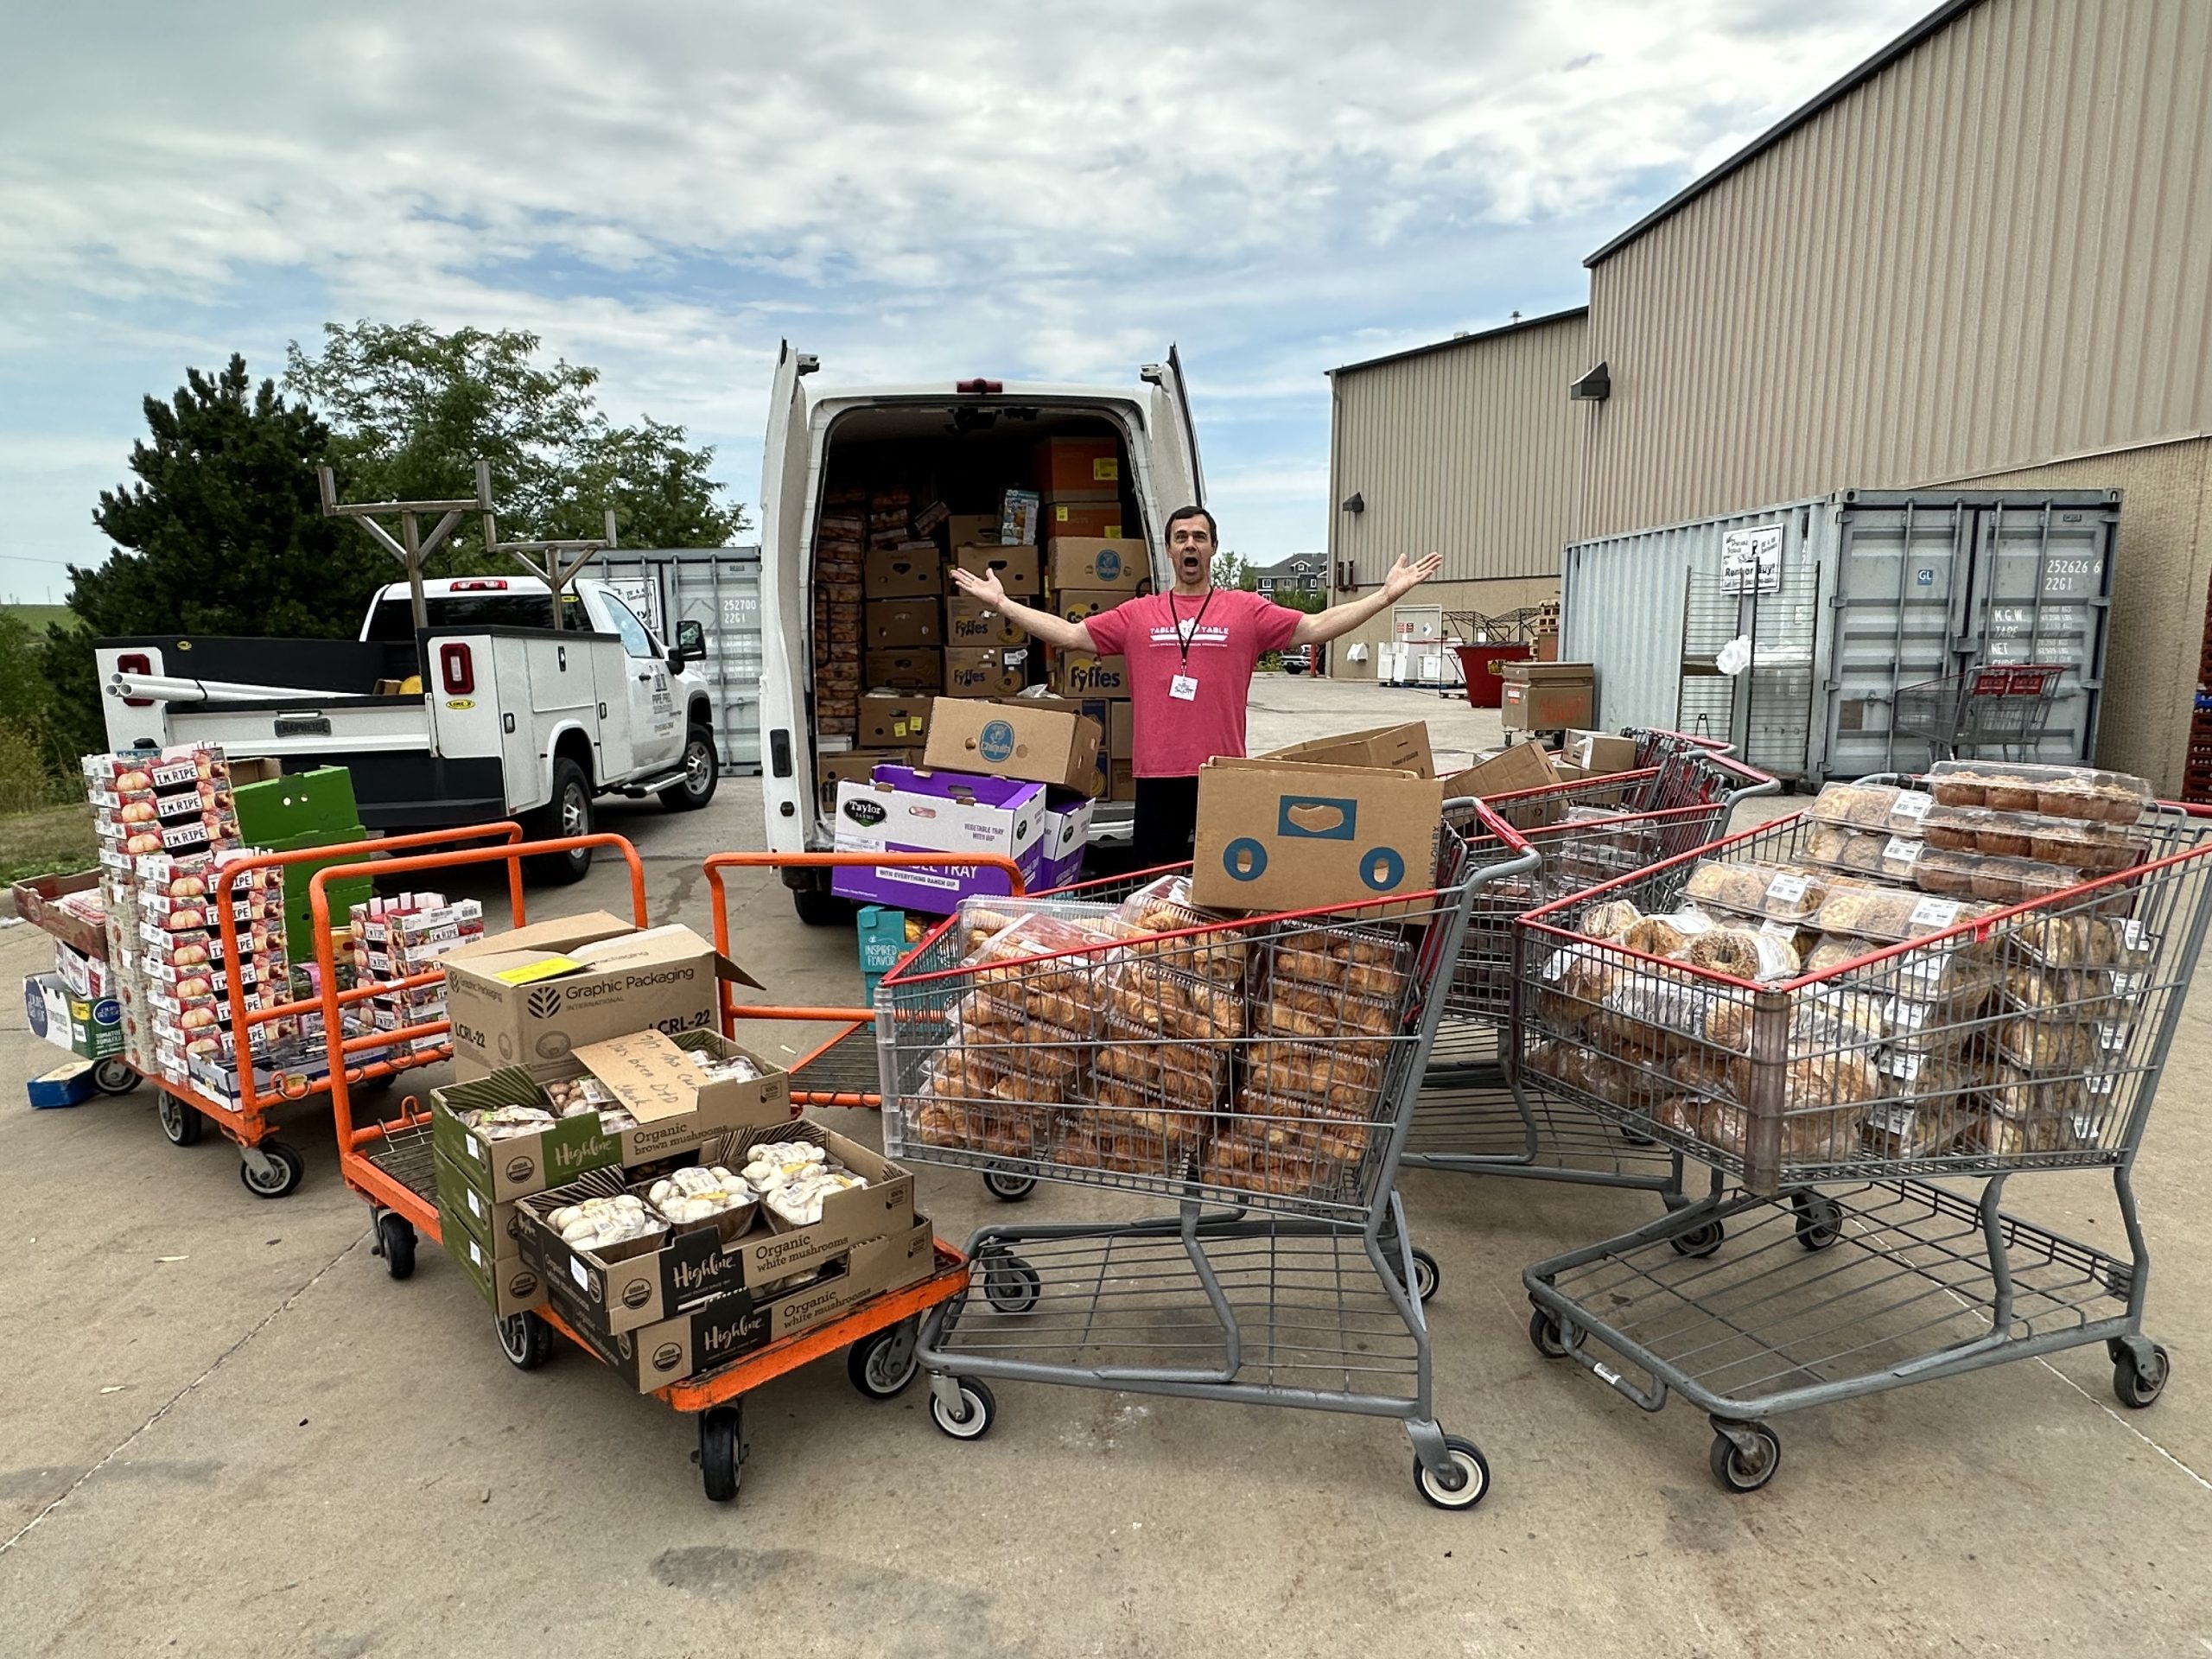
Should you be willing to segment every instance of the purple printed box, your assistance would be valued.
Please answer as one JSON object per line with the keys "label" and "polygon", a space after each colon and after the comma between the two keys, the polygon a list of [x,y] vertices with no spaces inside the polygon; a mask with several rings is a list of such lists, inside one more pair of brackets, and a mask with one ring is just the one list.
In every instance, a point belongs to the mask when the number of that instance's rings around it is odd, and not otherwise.
{"label": "purple printed box", "polygon": [[[1043,886],[1041,868],[1048,820],[1044,785],[956,772],[878,765],[868,781],[846,781],[838,787],[834,847],[840,853],[914,852],[1007,857],[1015,862],[1028,889]],[[833,893],[932,914],[950,914],[964,897],[1005,895],[1010,887],[1004,871],[967,864],[912,868],[839,867],[833,874]]]}

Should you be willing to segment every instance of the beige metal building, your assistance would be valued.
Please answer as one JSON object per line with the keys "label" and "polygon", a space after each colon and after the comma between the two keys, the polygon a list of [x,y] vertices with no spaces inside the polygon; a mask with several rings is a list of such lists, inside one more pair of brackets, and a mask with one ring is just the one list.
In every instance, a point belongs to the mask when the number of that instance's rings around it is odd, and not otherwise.
{"label": "beige metal building", "polygon": [[[1340,594],[1372,591],[1399,555],[1443,554],[1443,573],[1414,597],[1421,603],[1491,615],[1557,598],[1560,550],[1570,536],[1585,421],[1567,400],[1566,385],[1587,365],[1586,309],[1579,308],[1338,368],[1331,372],[1332,404],[1329,555]],[[1336,677],[1373,677],[1376,647],[1390,637],[1389,613],[1332,647],[1331,673]],[[1367,661],[1353,662],[1350,646],[1365,644]]]}
{"label": "beige metal building", "polygon": [[1827,92],[1592,255],[1589,362],[1607,365],[1610,397],[1585,408],[1588,458],[1577,535],[1595,537],[1844,488],[1965,483],[2124,490],[2100,758],[2177,789],[2212,569],[2212,4],[2204,0],[1952,0]]}

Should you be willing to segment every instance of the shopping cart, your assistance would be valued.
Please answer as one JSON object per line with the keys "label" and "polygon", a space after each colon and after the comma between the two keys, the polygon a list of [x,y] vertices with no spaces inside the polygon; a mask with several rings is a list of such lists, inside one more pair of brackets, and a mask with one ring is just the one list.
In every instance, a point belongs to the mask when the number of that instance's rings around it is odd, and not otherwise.
{"label": "shopping cart", "polygon": [[[1669,733],[1654,733],[1642,748],[1656,763],[1631,772],[1495,796],[1485,805],[1521,833],[1542,861],[1530,872],[1487,884],[1474,901],[1442,1022],[1429,1061],[1402,1160],[1407,1166],[1640,1189],[1658,1192],[1671,1209],[1685,1203],[1682,1157],[1642,1131],[1591,1112],[1539,1077],[1519,1075],[1514,968],[1515,924],[1526,912],[1717,840],[1738,801],[1778,791],[1777,780],[1731,760],[1718,747]],[[1416,1286],[1425,1300],[1437,1286],[1433,1265],[1423,1261]]]}
{"label": "shopping cart", "polygon": [[[1783,984],[1757,984],[1581,937],[1578,926],[1593,906],[1624,898],[1649,912],[1672,909],[1700,855],[1691,854],[1533,913],[1521,923],[1516,973],[1530,1039],[1522,1068],[1594,1113],[1713,1166],[1711,1191],[1699,1201],[1629,1233],[1534,1264],[1525,1273],[1539,1352],[1574,1361],[1652,1413],[1676,1391],[1711,1416],[1713,1472],[1730,1491],[1758,1490],[1778,1468],[1781,1441],[1768,1420],[1787,1413],[2092,1343],[2107,1344],[2121,1403],[2147,1407],[2165,1385],[2167,1352],[2142,1333],[2149,1256],[2132,1192],[2132,1169],[2206,931],[2212,874],[2212,815],[2167,804],[2144,818],[2146,862],[2035,902],[1969,919]],[[2009,1178],[2065,1169],[2110,1172],[2126,1246],[2115,1254],[2002,1209]],[[1768,825],[1707,849],[1726,860],[1786,860],[1803,851],[1812,827],[1802,816]],[[1942,925],[1945,901],[1905,893],[1919,929]]]}
{"label": "shopping cart", "polygon": [[[1474,808],[1476,835],[1444,827],[1434,889],[1391,901],[1220,923],[1142,893],[1128,906],[1149,931],[1125,938],[1091,906],[1039,899],[1006,931],[971,907],[883,981],[878,1009],[887,1146],[904,1160],[1109,1188],[1175,1201],[1174,1212],[1130,1222],[984,1226],[966,1247],[983,1297],[955,1296],[924,1324],[920,1362],[931,1374],[932,1420],[954,1439],[977,1439],[995,1418],[991,1378],[1344,1412],[1402,1421],[1414,1447],[1416,1491],[1440,1508],[1471,1509],[1488,1490],[1489,1468],[1471,1441],[1445,1435],[1433,1417],[1427,1325],[1414,1296],[1395,1175],[1406,1126],[1473,900],[1484,884],[1534,867],[1535,857],[1510,827]],[[1048,948],[1007,967],[989,966],[1022,930]]]}
{"label": "shopping cart", "polygon": [[2064,664],[2005,664],[1978,667],[1954,676],[1897,689],[1891,727],[1896,734],[1927,741],[1934,760],[1974,756],[1992,747],[2002,749],[2005,759],[2032,760],[2067,670]]}
{"label": "shopping cart", "polygon": [[[286,1052],[257,1038],[321,1021],[321,1004],[311,998],[252,1007],[243,973],[238,925],[242,878],[252,871],[336,858],[376,860],[354,868],[370,874],[385,874],[385,855],[460,842],[499,838],[512,842],[523,837],[519,825],[504,822],[460,829],[391,836],[372,841],[256,855],[219,866],[209,899],[220,934],[222,991],[237,1095],[216,1094],[202,1081],[156,1074],[148,1078],[158,1088],[157,1120],[166,1139],[181,1148],[200,1144],[210,1123],[240,1147],[239,1179],[249,1192],[264,1198],[284,1198],[298,1188],[305,1166],[299,1151],[275,1136],[271,1112],[333,1092],[332,1073],[342,1068],[332,1058],[326,1030],[321,1042],[294,1042]],[[363,1057],[350,1071],[355,1088],[386,1088],[399,1072],[448,1058],[451,1050],[413,1051],[401,1046]],[[369,983],[347,995],[347,1002],[435,980],[429,975],[391,983]],[[317,925],[327,929],[327,917],[318,916]]]}
{"label": "shopping cart", "polygon": [[[698,1417],[699,1467],[707,1497],[724,1503],[738,1496],[746,1451],[742,1395],[769,1380],[843,1348],[852,1386],[869,1400],[891,1399],[918,1375],[917,1339],[921,1314],[966,1287],[966,1258],[938,1239],[931,1274],[913,1285],[874,1298],[818,1327],[770,1344],[742,1358],[653,1390],[671,1409]],[[341,1179],[371,1204],[378,1254],[395,1281],[412,1277],[419,1235],[442,1243],[429,1113],[410,1096],[391,1118],[355,1126],[348,1084],[364,1070],[348,1065],[333,1071]],[[632,915],[639,927],[648,925],[642,862],[626,838],[596,835],[385,861],[377,873],[394,876],[500,861],[507,864],[514,926],[524,922],[519,875],[523,860],[587,846],[619,850],[629,869]],[[582,1338],[548,1307],[495,1318],[500,1350],[518,1370],[533,1371],[550,1359],[556,1334],[591,1352]],[[345,1003],[386,987],[341,991],[336,988],[324,884],[361,873],[356,866],[317,872],[309,887],[316,923],[325,1018],[334,1031]],[[442,1018],[400,1032],[346,1039],[347,1052],[395,1039],[444,1036],[450,1028]],[[726,940],[717,887],[718,949]],[[401,982],[403,987],[436,979],[435,973]],[[773,1010],[779,1017],[805,1017],[800,1011]]]}

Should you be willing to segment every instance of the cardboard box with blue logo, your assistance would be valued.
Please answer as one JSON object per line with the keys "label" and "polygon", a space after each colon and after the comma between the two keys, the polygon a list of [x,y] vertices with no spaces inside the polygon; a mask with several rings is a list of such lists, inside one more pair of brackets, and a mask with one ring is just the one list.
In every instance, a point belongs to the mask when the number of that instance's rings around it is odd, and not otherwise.
{"label": "cardboard box with blue logo", "polygon": [[1103,753],[1104,723],[1084,706],[1054,698],[1024,696],[997,704],[947,701],[935,715],[924,760],[931,766],[1046,785],[1045,830],[1034,887],[1043,889],[1079,880],[1092,817],[1091,797],[1099,792],[1100,756]]}
{"label": "cardboard box with blue logo", "polygon": [[[1341,755],[1310,747],[1297,759],[1277,755],[1211,760],[1200,772],[1192,902],[1209,907],[1273,911],[1358,903],[1425,891],[1433,885],[1435,837],[1440,823],[1444,785],[1431,774],[1426,731],[1417,746],[1387,732],[1356,734],[1349,753]],[[1402,764],[1362,764],[1384,758]]]}
{"label": "cardboard box with blue logo", "polygon": [[1097,594],[1112,593],[1126,597],[1135,594],[1150,572],[1146,548],[1141,540],[1058,535],[1047,541],[1046,569],[1050,587],[1056,594],[1071,591]]}

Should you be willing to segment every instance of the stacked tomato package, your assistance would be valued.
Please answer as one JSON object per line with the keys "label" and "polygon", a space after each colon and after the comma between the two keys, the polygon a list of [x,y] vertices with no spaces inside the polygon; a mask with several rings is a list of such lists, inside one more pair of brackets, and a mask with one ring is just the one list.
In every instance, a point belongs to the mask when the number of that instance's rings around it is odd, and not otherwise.
{"label": "stacked tomato package", "polygon": [[1205,1177],[1211,1184],[1287,1195],[1315,1194],[1339,1183],[1388,1132],[1375,1122],[1393,1047],[1401,1028],[1413,946],[1404,936],[1387,927],[1343,925],[1297,929],[1267,940],[1255,966],[1249,1041],[1229,1118],[1208,1151]]}
{"label": "stacked tomato package", "polygon": [[813,596],[815,653],[816,730],[822,736],[857,740],[862,653],[862,559],[868,536],[869,505],[866,491],[843,490],[830,493],[817,526]]}
{"label": "stacked tomato package", "polygon": [[1086,1094],[1111,968],[1108,947],[1129,931],[1111,906],[1063,903],[1025,906],[1018,901],[969,903],[955,925],[965,930],[963,993],[951,1011],[945,1041],[931,1057],[918,1098],[913,1133],[922,1142],[1025,1160],[1042,1159],[1052,1152],[1067,1109]]}

